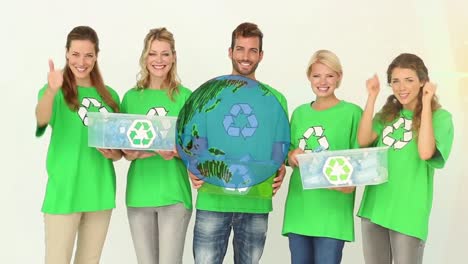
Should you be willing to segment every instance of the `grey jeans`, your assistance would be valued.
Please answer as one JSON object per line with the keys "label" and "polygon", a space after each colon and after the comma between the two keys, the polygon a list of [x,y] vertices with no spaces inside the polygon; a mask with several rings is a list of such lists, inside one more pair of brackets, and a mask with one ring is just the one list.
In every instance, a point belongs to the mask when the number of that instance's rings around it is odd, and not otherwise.
{"label": "grey jeans", "polygon": [[392,264],[392,258],[394,264],[422,264],[425,242],[415,237],[408,236],[403,234],[378,225],[365,218],[361,218],[361,224],[364,258],[366,264]]}
{"label": "grey jeans", "polygon": [[178,264],[182,263],[183,254],[185,239],[187,228],[191,215],[191,210],[186,209],[182,203],[158,207],[141,207],[143,208],[128,207],[127,210],[132,238],[137,258],[139,264]]}

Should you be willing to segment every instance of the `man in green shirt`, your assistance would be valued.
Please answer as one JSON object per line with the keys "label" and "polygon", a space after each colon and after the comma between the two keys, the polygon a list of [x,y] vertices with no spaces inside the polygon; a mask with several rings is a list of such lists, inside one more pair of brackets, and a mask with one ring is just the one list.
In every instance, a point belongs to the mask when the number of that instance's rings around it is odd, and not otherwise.
{"label": "man in green shirt", "polygon": [[[193,248],[195,263],[217,264],[223,261],[232,227],[234,234],[234,263],[258,263],[261,257],[265,243],[268,221],[268,215],[272,208],[272,195],[280,188],[285,172],[284,164],[278,172],[267,180],[251,188],[249,192],[254,192],[258,189],[270,188],[269,197],[256,197],[247,195],[226,195],[207,191],[203,188],[214,188],[214,186],[203,182],[191,174],[192,183],[195,188],[199,188],[196,205],[196,218],[193,243]],[[232,32],[231,46],[229,50],[229,57],[232,62],[232,75],[240,75],[255,80],[255,70],[263,57],[262,42],[263,34],[254,23],[242,23]],[[270,86],[265,85],[269,91],[273,94],[287,113],[287,103],[285,97]]]}

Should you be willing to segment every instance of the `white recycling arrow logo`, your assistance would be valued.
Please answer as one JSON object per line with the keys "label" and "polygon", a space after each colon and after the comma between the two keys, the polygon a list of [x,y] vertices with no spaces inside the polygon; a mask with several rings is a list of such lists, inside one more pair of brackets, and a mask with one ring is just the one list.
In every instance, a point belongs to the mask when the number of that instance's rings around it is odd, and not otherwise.
{"label": "white recycling arrow logo", "polygon": [[[167,116],[168,111],[163,107],[154,107],[150,109],[149,109],[147,113],[147,116]],[[166,137],[167,134],[169,129],[171,128],[171,124],[170,120],[161,120],[161,124],[164,129],[165,130],[161,130],[160,132],[163,137]]]}
{"label": "white recycling arrow logo", "polygon": [[307,140],[313,136],[313,137],[317,138],[318,143],[322,149],[323,150],[328,150],[329,146],[328,140],[324,134],[324,130],[322,126],[313,126],[315,127],[310,127],[303,133],[302,137],[299,141],[299,148],[303,150],[305,153],[314,151],[314,149],[309,148],[307,144]]}
{"label": "white recycling arrow logo", "polygon": [[[395,149],[401,149],[405,146],[411,141],[413,137],[413,133],[411,130],[412,124],[412,120],[401,117],[392,125],[389,125],[385,127],[382,133],[382,140],[384,144]],[[392,135],[390,134],[401,128],[405,129],[404,130],[402,139],[398,140],[390,136]]]}
{"label": "white recycling arrow logo", "polygon": [[77,113],[85,126],[88,126],[88,120],[87,113],[90,107],[93,106],[97,108],[99,112],[104,113],[108,113],[108,111],[105,106],[102,105],[97,99],[88,97],[84,97],[82,101]]}

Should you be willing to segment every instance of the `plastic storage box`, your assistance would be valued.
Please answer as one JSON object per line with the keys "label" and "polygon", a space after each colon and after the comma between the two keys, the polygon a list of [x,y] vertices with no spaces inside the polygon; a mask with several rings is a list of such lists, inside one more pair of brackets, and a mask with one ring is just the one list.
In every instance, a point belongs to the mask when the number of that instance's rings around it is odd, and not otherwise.
{"label": "plastic storage box", "polygon": [[333,151],[326,151],[311,153],[300,154],[296,156],[298,161],[302,181],[303,189],[310,189],[336,187],[367,185],[375,185],[383,183],[388,180],[387,160],[387,155],[388,147],[377,147],[375,148],[367,148]]}
{"label": "plastic storage box", "polygon": [[175,132],[177,117],[159,116],[151,116],[127,114],[115,113],[110,113],[88,112],[88,145],[94,147],[100,148],[115,149],[153,150],[175,150]]}

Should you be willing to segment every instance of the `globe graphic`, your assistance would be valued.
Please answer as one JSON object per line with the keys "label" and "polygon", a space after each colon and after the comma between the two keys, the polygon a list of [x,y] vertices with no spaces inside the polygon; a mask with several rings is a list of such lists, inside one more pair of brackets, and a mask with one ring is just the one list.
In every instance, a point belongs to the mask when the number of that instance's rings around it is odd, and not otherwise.
{"label": "globe graphic", "polygon": [[285,160],[290,144],[290,132],[287,114],[270,89],[265,85],[257,81],[239,75],[226,75],[209,80],[195,90],[186,102],[179,115],[176,131],[176,146],[179,154],[190,172],[206,182],[219,186],[230,188],[242,188],[252,186],[262,182],[271,177],[279,168]]}

